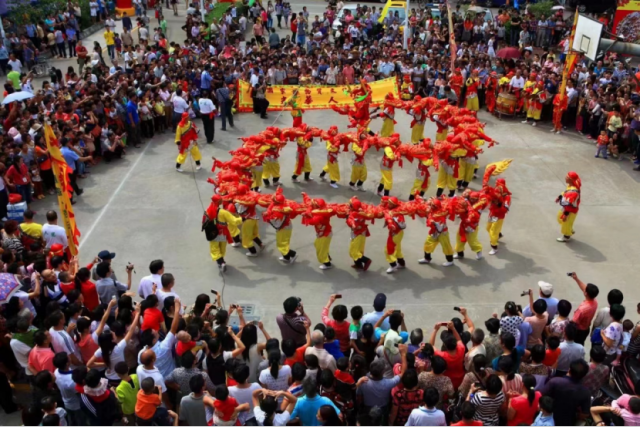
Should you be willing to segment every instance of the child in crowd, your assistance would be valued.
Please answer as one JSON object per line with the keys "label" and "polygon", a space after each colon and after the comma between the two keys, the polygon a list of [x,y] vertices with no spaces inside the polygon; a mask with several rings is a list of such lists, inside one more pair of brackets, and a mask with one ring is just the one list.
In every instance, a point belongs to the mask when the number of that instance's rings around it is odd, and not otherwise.
{"label": "child in crowd", "polygon": [[[292,365],[291,371],[291,375],[292,383],[289,387],[287,391],[297,398],[303,395],[303,388],[302,383],[307,375],[307,369],[303,363],[296,363]],[[283,401],[283,405],[287,406],[286,405],[286,401]]]}
{"label": "child in crowd", "polygon": [[559,337],[555,336],[549,336],[546,341],[547,347],[543,364],[546,366],[556,369],[557,365],[558,359],[561,353],[560,345],[560,341]]}
{"label": "child in crowd", "polygon": [[553,415],[553,398],[546,396],[542,396],[539,400],[539,404],[540,412],[536,418],[532,426],[555,426]]}
{"label": "child in crowd", "polygon": [[42,409],[45,418],[52,415],[57,415],[59,418],[59,424],[56,425],[67,426],[66,413],[65,409],[61,408],[58,408],[56,400],[53,396],[47,396],[42,399]]}
{"label": "child in crowd", "polygon": [[162,392],[160,386],[156,386],[153,377],[146,377],[141,384],[141,390],[138,392],[135,407],[135,411],[136,417],[143,421],[147,422],[152,421],[158,425],[168,425],[166,424],[160,424],[165,411],[167,410],[161,407],[161,398]]}
{"label": "child in crowd", "polygon": [[140,386],[138,378],[136,374],[129,375],[129,371],[127,363],[123,361],[117,363],[115,366],[116,373],[121,380],[115,391],[117,399],[120,403],[123,414],[127,420],[129,425],[134,425],[135,421],[135,409],[137,401],[137,396],[140,390]]}
{"label": "child in crowd", "polygon": [[316,355],[310,354],[305,356],[305,364],[307,368],[305,377],[310,377],[316,379],[319,377],[319,372],[322,370],[319,370],[319,361]]}
{"label": "child in crowd", "polygon": [[602,153],[603,158],[606,159],[608,158],[607,150],[609,142],[609,138],[607,137],[606,132],[605,130],[602,130],[597,140],[597,150],[595,156],[595,158],[599,158]]}
{"label": "child in crowd", "polygon": [[213,425],[222,426],[227,426],[236,425],[237,422],[238,412],[250,410],[249,404],[247,403],[240,405],[235,398],[229,396],[229,391],[226,385],[220,383],[215,390],[215,399],[213,402],[214,413],[213,420]]}
{"label": "child in crowd", "polygon": [[408,353],[413,353],[419,349],[420,348],[424,338],[423,336],[423,332],[421,328],[416,328],[411,332],[410,337],[410,343],[408,346]]}
{"label": "child in crowd", "polygon": [[634,327],[633,321],[627,319],[623,321],[623,334],[622,341],[619,347],[618,353],[619,355],[626,352],[630,342],[632,338],[632,334]]}
{"label": "child in crowd", "polygon": [[342,350],[341,352],[340,348],[340,344],[336,337],[334,328],[330,327],[326,327],[324,334],[325,340],[324,349],[332,355],[336,360],[343,356]]}
{"label": "child in crowd", "polygon": [[620,160],[622,159],[620,155],[620,146],[621,142],[620,139],[620,135],[617,133],[613,133],[611,138],[609,142],[608,149],[609,153],[611,154],[613,158]]}
{"label": "child in crowd", "polygon": [[357,305],[352,307],[350,311],[351,317],[352,317],[352,321],[349,327],[349,332],[350,346],[353,350],[355,341],[357,340],[360,334],[361,324],[361,320],[363,316],[363,310],[361,306]]}

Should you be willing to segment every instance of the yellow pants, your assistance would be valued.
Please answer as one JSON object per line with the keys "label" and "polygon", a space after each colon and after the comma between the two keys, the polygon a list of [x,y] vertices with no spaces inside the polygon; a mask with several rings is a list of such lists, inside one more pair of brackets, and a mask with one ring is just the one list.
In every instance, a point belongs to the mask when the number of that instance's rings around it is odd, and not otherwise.
{"label": "yellow pants", "polygon": [[[418,178],[414,180],[413,186],[411,190],[410,195],[415,195],[417,191],[418,192],[425,192],[428,190],[430,183],[430,178],[427,179],[426,183],[425,183],[423,179]],[[423,185],[426,184],[425,188]]]}
{"label": "yellow pants", "polygon": [[467,241],[465,243],[461,241],[461,238],[459,232],[456,236],[456,241],[455,252],[463,252],[466,244],[468,244],[472,251],[476,253],[482,251],[483,248],[481,244],[478,239],[478,227],[476,230],[471,233],[467,233],[466,236]]}
{"label": "yellow pants", "polygon": [[394,122],[392,119],[386,118],[383,120],[383,124],[382,127],[380,131],[380,136],[383,137],[387,137],[391,136],[394,132],[395,128],[394,127]]}
{"label": "yellow pants", "polygon": [[316,238],[314,244],[316,250],[317,258],[320,263],[326,263],[330,262],[329,254],[331,239],[333,237],[329,236],[325,237]]}
{"label": "yellow pants", "polygon": [[563,210],[559,210],[557,218],[558,222],[561,226],[561,232],[563,236],[571,237],[575,233],[573,229],[573,225],[577,216],[577,213],[569,213],[565,221],[562,220]]}
{"label": "yellow pants", "polygon": [[232,238],[234,238],[240,234],[240,230],[239,227],[230,223],[229,222],[228,227],[229,231]]}
{"label": "yellow pants", "polygon": [[474,173],[476,165],[468,163],[463,158],[459,158],[459,164],[458,179],[467,182],[472,182]]}
{"label": "yellow pants", "polygon": [[227,242],[225,241],[221,242],[215,241],[211,241],[209,242],[210,248],[210,254],[213,261],[216,261],[224,257],[226,253]]}
{"label": "yellow pants", "polygon": [[340,181],[340,172],[339,165],[336,161],[335,163],[327,162],[328,163],[324,166],[323,171],[328,173],[331,181],[336,182]]}
{"label": "yellow pants", "polygon": [[429,254],[433,253],[439,243],[445,256],[450,256],[454,254],[452,246],[450,242],[449,233],[445,232],[440,234],[437,238],[434,238],[430,235],[428,235],[425,241],[424,246],[424,252]]}
{"label": "yellow pants", "polygon": [[288,254],[290,250],[290,243],[292,232],[292,228],[289,228],[276,231],[276,245],[278,249],[283,256]]}
{"label": "yellow pants", "polygon": [[365,164],[361,165],[353,165],[352,168],[350,182],[355,184],[359,181],[361,182],[365,182],[367,178],[367,168]]}
{"label": "yellow pants", "polygon": [[498,242],[504,219],[500,219],[495,222],[488,222],[486,229],[488,231],[490,238],[490,243],[493,247],[498,246]]}
{"label": "yellow pants", "polygon": [[392,189],[393,185],[393,171],[391,170],[381,170],[381,181],[380,181],[383,185],[384,186],[384,190],[388,190],[389,191]]}
{"label": "yellow pants", "polygon": [[436,132],[436,141],[441,141],[446,140],[446,139],[448,135],[448,129],[446,129],[441,132]]}
{"label": "yellow pants", "polygon": [[[308,155],[305,155],[304,162],[301,172],[302,173],[312,172],[312,169]],[[294,174],[296,174],[298,170],[298,166],[299,162],[300,161],[296,160],[296,164],[294,170]],[[296,158],[297,160],[297,155]]]}
{"label": "yellow pants", "polygon": [[450,190],[455,190],[457,187],[457,183],[456,178],[446,172],[445,168],[440,167],[438,173],[437,188],[447,188]]}
{"label": "yellow pants", "polygon": [[366,235],[359,235],[352,239],[351,239],[349,247],[349,256],[355,261],[361,258],[364,254],[366,239]]}
{"label": "yellow pants", "polygon": [[276,178],[280,178],[280,166],[279,162],[272,162],[267,161],[263,162],[263,167],[262,178],[265,179]]}
{"label": "yellow pants", "polygon": [[257,168],[251,168],[252,181],[251,188],[260,187],[262,186],[263,173],[263,169],[261,167]]}
{"label": "yellow pants", "polygon": [[391,264],[397,262],[398,259],[403,259],[404,257],[402,251],[402,241],[404,234],[404,229],[397,234],[392,237],[392,239],[395,244],[395,249],[393,253],[388,253],[387,246],[385,242],[385,248],[384,252],[386,257],[386,261]]}
{"label": "yellow pants", "polygon": [[184,153],[178,155],[176,162],[180,164],[184,164],[189,153],[190,152],[192,157],[194,161],[200,161],[202,157],[200,153],[199,149],[197,145],[193,145],[188,152],[186,149]]}
{"label": "yellow pants", "polygon": [[413,144],[417,144],[421,143],[424,138],[424,124],[415,124],[412,129],[411,136],[411,141]]}
{"label": "yellow pants", "polygon": [[242,223],[241,232],[241,237],[242,245],[246,250],[254,246],[253,238],[254,239],[259,237],[259,232],[258,221],[255,219],[247,219]]}
{"label": "yellow pants", "polygon": [[541,110],[540,108],[536,108],[534,105],[530,105],[528,109],[527,110],[527,119],[540,120],[541,114]]}
{"label": "yellow pants", "polygon": [[478,111],[479,109],[479,99],[477,95],[472,98],[467,98],[466,103],[466,108],[469,110],[474,111]]}

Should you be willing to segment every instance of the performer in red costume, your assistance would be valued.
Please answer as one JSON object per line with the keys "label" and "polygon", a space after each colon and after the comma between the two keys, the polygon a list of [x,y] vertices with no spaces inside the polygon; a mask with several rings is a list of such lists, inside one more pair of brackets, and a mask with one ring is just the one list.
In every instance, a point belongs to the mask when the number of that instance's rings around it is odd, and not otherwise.
{"label": "performer in red costume", "polygon": [[581,181],[579,176],[576,172],[570,171],[565,178],[567,186],[566,190],[556,199],[556,203],[560,204],[561,208],[557,215],[558,222],[561,226],[562,237],[557,238],[557,242],[568,242],[575,233],[573,226],[579,210],[580,201]]}
{"label": "performer in red costume", "polygon": [[386,209],[384,217],[385,222],[384,226],[388,228],[388,236],[385,248],[385,253],[386,259],[390,266],[386,271],[387,275],[395,272],[399,269],[404,269],[406,266],[402,250],[402,241],[404,234],[404,230],[406,226],[404,215],[399,212],[393,211],[400,206],[400,201],[395,197],[383,197],[382,202],[382,207]]}
{"label": "performer in red costume", "polygon": [[449,80],[449,85],[457,96],[458,102],[459,104],[461,100],[461,90],[464,83],[460,68],[456,68],[453,74]]}
{"label": "performer in red costume", "polygon": [[329,207],[324,199],[319,198],[315,199],[311,199],[303,192],[304,203],[308,208],[302,219],[302,225],[312,226],[315,228],[316,236],[314,244],[318,261],[322,264],[318,267],[322,270],[327,270],[333,268],[333,264],[331,263],[330,248],[332,234],[331,217],[337,214],[336,210]]}
{"label": "performer in red costume", "polygon": [[352,267],[357,270],[368,271],[372,261],[364,255],[366,238],[370,236],[367,221],[372,220],[374,217],[363,208],[363,203],[355,196],[349,200],[349,213],[346,221],[347,225],[351,230],[351,240],[349,248],[350,257],[355,261]]}
{"label": "performer in red costume", "polygon": [[[218,195],[213,195],[211,203],[205,212],[202,222],[204,231],[206,232],[210,247],[210,253],[213,260],[217,263],[219,268],[222,272],[226,272],[226,262],[224,258],[226,251],[227,244],[233,243],[233,239],[229,230],[229,226],[237,227],[242,223],[242,219],[233,215],[227,210],[221,207],[222,201],[222,197]],[[217,229],[217,235],[214,236],[207,231],[212,226]]]}
{"label": "performer in red costume", "polygon": [[182,116],[181,120],[178,124],[175,138],[175,142],[179,147],[179,154],[176,161],[176,171],[183,172],[181,167],[184,163],[189,153],[191,153],[191,155],[196,164],[196,170],[200,170],[201,166],[200,162],[201,158],[197,143],[198,131],[195,125],[190,121],[189,114],[185,112]]}
{"label": "performer in red costume", "polygon": [[456,242],[454,259],[460,259],[464,258],[464,249],[467,243],[472,251],[476,253],[476,259],[480,261],[483,257],[482,252],[482,246],[478,239],[478,226],[480,221],[481,215],[472,207],[468,201],[463,198],[457,197],[455,200],[455,212],[461,220],[456,238]]}
{"label": "performer in red costume", "polygon": [[494,112],[496,104],[497,77],[497,73],[493,70],[490,74],[486,84],[485,99],[485,104],[486,102],[487,109],[490,113]]}

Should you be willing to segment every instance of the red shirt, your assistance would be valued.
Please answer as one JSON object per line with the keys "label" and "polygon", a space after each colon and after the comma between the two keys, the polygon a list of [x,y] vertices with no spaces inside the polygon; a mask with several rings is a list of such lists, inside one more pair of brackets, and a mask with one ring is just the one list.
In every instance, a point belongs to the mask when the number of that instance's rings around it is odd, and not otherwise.
{"label": "red shirt", "polygon": [[539,400],[541,396],[540,392],[536,391],[533,403],[530,405],[527,397],[523,396],[519,396],[511,399],[510,402],[511,407],[516,410],[516,416],[506,424],[509,426],[526,425],[530,425],[533,423],[536,413],[539,409]]}
{"label": "red shirt", "polygon": [[[147,329],[152,329],[158,331],[162,322],[164,321],[164,317],[161,311],[155,307],[153,308],[149,308],[144,311],[143,321],[141,328],[142,332]],[[178,354],[179,356],[182,354]]]}
{"label": "red shirt", "polygon": [[296,363],[300,363],[304,364],[304,360],[305,352],[308,346],[304,344],[304,346],[299,347],[291,358],[286,358],[284,364],[287,366],[292,367]]}
{"label": "red shirt", "polygon": [[75,51],[76,49],[77,56],[80,58],[86,58],[88,53],[87,49],[83,46],[76,46]]}
{"label": "red shirt", "polygon": [[[196,345],[195,341],[191,341],[187,343],[182,343],[184,342],[179,341],[176,346],[176,355],[181,356],[188,351],[189,351],[196,346]],[[145,313],[146,315],[146,310]]]}
{"label": "red shirt", "polygon": [[338,322],[334,320],[329,317],[329,310],[326,306],[322,311],[321,317],[324,324],[333,328],[336,334],[336,338],[340,344],[340,349],[343,353],[348,350],[350,345],[350,336],[349,331],[350,323],[347,321]]}
{"label": "red shirt", "polygon": [[464,359],[465,347],[462,342],[458,341],[456,346],[455,355],[450,355],[449,352],[437,351],[434,354],[443,358],[447,363],[447,369],[443,374],[451,379],[454,389],[457,390],[461,384],[465,374],[464,365]]}
{"label": "red shirt", "polygon": [[230,421],[232,416],[235,409],[238,405],[238,403],[234,397],[229,397],[223,401],[218,399],[214,400],[214,408],[218,411],[222,413],[221,419],[224,421]]}
{"label": "red shirt", "polygon": [[55,369],[53,363],[53,359],[55,355],[50,348],[40,348],[36,346],[30,351],[28,359],[28,363],[35,368],[38,372],[46,370],[53,373]]}
{"label": "red shirt", "polygon": [[464,420],[457,423],[451,424],[451,426],[481,426],[485,425],[480,421],[477,421],[473,420],[467,423]]}
{"label": "red shirt", "polygon": [[69,282],[71,283],[60,283],[60,288],[64,294],[65,295],[67,295],[71,290],[75,289],[75,283],[73,282]]}
{"label": "red shirt", "polygon": [[561,353],[561,350],[562,349],[558,348],[554,350],[547,349],[545,353],[545,359],[543,360],[543,364],[547,366],[552,367],[557,361]]}
{"label": "red shirt", "polygon": [[92,281],[88,280],[85,282],[81,283],[81,294],[83,295],[85,308],[86,307],[89,311],[93,311],[100,303],[99,297],[95,285]]}
{"label": "red shirt", "polygon": [[27,166],[23,163],[18,169],[14,164],[10,167],[7,173],[7,177],[16,185],[27,185],[29,182],[29,174]]}
{"label": "red shirt", "polygon": [[597,300],[584,300],[578,307],[574,313],[573,320],[576,324],[579,330],[588,330],[595,315],[598,307]]}

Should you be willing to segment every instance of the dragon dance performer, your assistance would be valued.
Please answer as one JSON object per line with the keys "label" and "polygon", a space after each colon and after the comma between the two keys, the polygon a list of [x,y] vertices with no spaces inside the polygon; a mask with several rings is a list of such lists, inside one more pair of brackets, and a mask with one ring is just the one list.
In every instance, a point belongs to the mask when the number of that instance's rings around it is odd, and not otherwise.
{"label": "dragon dance performer", "polygon": [[292,176],[292,180],[295,184],[299,182],[297,178],[304,172],[304,180],[308,182],[314,180],[310,176],[312,169],[309,158],[308,151],[312,144],[312,140],[306,140],[302,135],[297,138],[297,148],[296,165]]}
{"label": "dragon dance performer", "polygon": [[337,214],[334,210],[329,208],[324,200],[319,198],[315,199],[309,199],[303,192],[303,197],[309,201],[304,204],[308,204],[311,209],[304,214],[302,221],[303,225],[312,226],[315,228],[316,238],[314,242],[314,246],[316,250],[317,259],[322,264],[318,267],[322,270],[327,270],[333,268],[333,264],[331,263],[330,248],[332,237],[331,217]]}
{"label": "dragon dance performer", "polygon": [[478,70],[474,69],[471,74],[471,77],[468,78],[465,84],[466,88],[465,99],[466,100],[465,105],[468,110],[474,111],[478,111],[479,109],[478,89],[480,85],[480,80],[478,76]]}
{"label": "dragon dance performer", "polygon": [[502,235],[501,231],[503,226],[504,219],[510,208],[511,198],[511,194],[506,185],[506,181],[502,178],[497,179],[495,188],[487,187],[486,186],[485,191],[491,193],[491,202],[489,210],[489,218],[486,229],[488,231],[490,238],[490,243],[492,248],[489,254],[494,256],[498,251],[498,242]]}
{"label": "dragon dance performer", "polygon": [[[236,227],[242,223],[241,219],[233,215],[227,210],[221,207],[222,199],[220,195],[213,195],[211,203],[203,215],[202,228],[209,240],[210,254],[213,260],[217,263],[219,268],[222,272],[226,272],[226,263],[224,257],[226,253],[227,244],[233,242],[229,227],[232,226]],[[215,228],[215,232],[212,228]]]}
{"label": "dragon dance performer", "polygon": [[365,149],[363,143],[359,141],[354,141],[351,145],[353,155],[351,161],[352,168],[349,186],[352,191],[358,190],[359,191],[365,191],[363,185],[367,178],[368,173],[365,161]]}
{"label": "dragon dance performer", "polygon": [[400,96],[402,101],[411,101],[413,97],[414,87],[411,81],[411,76],[412,75],[408,74],[403,76],[403,81],[400,88]]}
{"label": "dragon dance performer", "polygon": [[295,89],[290,99],[285,104],[291,106],[291,115],[293,119],[293,128],[299,128],[303,126],[303,122],[302,119],[304,111],[300,106],[299,102],[299,89]]}
{"label": "dragon dance performer", "polygon": [[410,193],[409,200],[410,202],[416,198],[416,194],[419,194],[422,198],[428,189],[430,184],[430,173],[428,167],[433,165],[433,159],[426,159],[428,160],[423,160],[418,163],[416,171],[416,176]]}
{"label": "dragon dance performer", "polygon": [[327,158],[327,162],[319,176],[322,181],[326,181],[326,174],[329,173],[330,185],[331,187],[336,189],[339,188],[337,183],[340,179],[340,170],[339,166],[338,159],[340,148],[339,146],[333,144],[331,140],[326,140]]}
{"label": "dragon dance performer", "polygon": [[377,114],[377,117],[383,118],[383,124],[380,133],[380,137],[388,137],[392,135],[395,131],[395,124],[398,123],[394,120],[395,114],[395,108],[402,105],[401,101],[395,99],[394,95],[390,92],[385,96],[385,100],[383,106],[383,111]]}
{"label": "dragon dance performer", "polygon": [[442,265],[446,267],[453,265],[453,248],[451,244],[447,224],[447,217],[449,214],[446,208],[439,199],[433,198],[429,200],[430,209],[427,218],[426,224],[428,228],[429,232],[424,244],[424,258],[418,260],[419,264],[427,264],[431,263],[432,259],[431,255],[440,243],[443,252],[446,258],[446,262]]}
{"label": "dragon dance performer", "polygon": [[581,181],[579,176],[576,172],[570,171],[565,178],[567,186],[566,190],[556,199],[556,203],[560,204],[561,208],[557,216],[558,222],[561,226],[562,237],[557,238],[557,242],[568,242],[575,233],[573,226],[579,210],[580,201]]}
{"label": "dragon dance performer", "polygon": [[536,85],[537,73],[533,72],[529,76],[523,87],[522,92],[522,96],[519,101],[517,107],[518,110],[522,109],[522,110],[526,115],[529,109],[529,105],[532,97],[531,96]]}
{"label": "dragon dance performer", "polygon": [[382,197],[383,193],[384,189],[384,196],[389,196],[390,191],[393,186],[393,168],[396,158],[394,151],[391,147],[385,147],[382,158],[380,163],[381,179],[380,183],[377,189],[377,194]]}
{"label": "dragon dance performer", "polygon": [[485,103],[489,112],[492,113],[494,112],[496,104],[496,97],[497,83],[498,85],[497,78],[497,74],[494,70],[490,74],[486,84],[485,99]]}
{"label": "dragon dance performer", "polygon": [[479,260],[483,259],[482,250],[482,246],[478,239],[478,228],[481,216],[480,213],[473,208],[468,201],[463,198],[456,198],[456,213],[461,220],[456,238],[456,242],[454,259],[460,259],[464,258],[464,249],[467,243],[472,251],[476,253],[476,259]]}
{"label": "dragon dance performer", "polygon": [[282,187],[279,187],[272,201],[267,210],[263,215],[263,219],[271,225],[276,231],[276,246],[282,255],[279,260],[286,263],[293,264],[297,258],[297,252],[290,249],[290,244],[293,227],[291,221],[297,214],[292,207],[285,205],[286,200],[282,193]]}
{"label": "dragon dance performer", "polygon": [[248,187],[244,184],[238,185],[236,196],[234,200],[236,211],[242,219],[241,236],[242,246],[247,249],[246,256],[255,258],[258,254],[254,242],[261,251],[264,247],[260,238],[259,233],[257,206],[257,199],[251,194],[249,194]]}
{"label": "dragon dance performer", "polygon": [[449,189],[449,197],[454,197],[457,186],[458,168],[459,168],[458,159],[452,156],[453,148],[448,142],[443,142],[436,144],[435,149],[438,154],[439,166],[437,184],[437,197],[440,197],[444,192],[445,187]]}
{"label": "dragon dance performer", "polygon": [[436,142],[445,141],[448,135],[448,129],[449,129],[448,125],[442,123],[438,120],[436,118],[435,122],[437,127],[436,136]]}
{"label": "dragon dance performer", "polygon": [[424,138],[424,128],[426,120],[427,115],[424,107],[420,105],[415,105],[407,112],[414,117],[410,125],[412,129],[411,136],[411,140],[412,144],[416,145],[421,143]]}
{"label": "dragon dance performer", "polygon": [[179,154],[176,161],[176,172],[183,172],[181,167],[184,163],[189,153],[191,153],[191,155],[196,164],[196,170],[201,170],[201,165],[200,161],[202,157],[197,144],[198,130],[196,126],[190,121],[189,114],[185,112],[182,115],[181,120],[178,124],[176,132],[175,141],[176,145],[179,145]]}
{"label": "dragon dance performer", "polygon": [[237,224],[233,223],[227,223],[229,232],[234,242],[230,245],[235,248],[241,246],[241,241],[240,230],[239,225],[242,225],[242,221],[241,217],[237,215],[234,203],[229,203],[225,209],[230,212],[234,217],[241,220]]}
{"label": "dragon dance performer", "polygon": [[453,74],[449,80],[449,85],[454,92],[457,96],[458,102],[460,102],[461,96],[461,91],[464,83],[460,68],[456,68]]}
{"label": "dragon dance performer", "polygon": [[385,222],[384,226],[388,228],[388,236],[385,248],[385,257],[390,266],[386,271],[387,275],[395,272],[399,269],[404,269],[406,266],[402,250],[402,241],[406,224],[405,219],[403,214],[393,212],[394,209],[400,206],[399,200],[395,197],[385,197],[382,204],[390,211],[388,215],[385,215]]}
{"label": "dragon dance performer", "polygon": [[543,103],[546,99],[546,92],[544,86],[544,82],[539,81],[534,87],[530,88],[530,94],[527,98],[525,105],[527,106],[526,115],[526,119],[522,123],[528,124],[530,119],[532,122],[532,126],[537,126],[537,124],[540,120]]}
{"label": "dragon dance performer", "polygon": [[356,197],[352,197],[349,202],[349,211],[346,223],[351,230],[351,239],[349,247],[349,255],[354,261],[352,268],[359,270],[367,271],[372,261],[364,255],[366,239],[370,234],[366,221],[372,219],[372,216],[366,213],[363,209],[361,201]]}
{"label": "dragon dance performer", "polygon": [[263,160],[263,164],[262,179],[265,186],[270,186],[269,178],[273,178],[273,184],[277,186],[282,185],[279,181],[280,177],[280,167],[279,160],[281,146],[277,145],[265,144],[259,151],[260,155],[264,149],[265,156]]}

